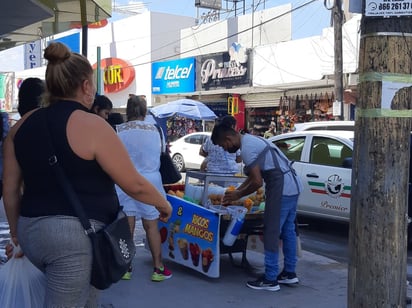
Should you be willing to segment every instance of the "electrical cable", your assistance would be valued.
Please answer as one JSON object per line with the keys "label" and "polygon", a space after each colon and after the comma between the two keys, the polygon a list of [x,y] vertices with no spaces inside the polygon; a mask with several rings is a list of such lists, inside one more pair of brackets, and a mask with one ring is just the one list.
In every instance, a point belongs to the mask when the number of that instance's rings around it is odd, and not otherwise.
{"label": "electrical cable", "polygon": [[[246,32],[263,25],[271,22],[286,15],[303,8],[319,0],[311,0],[307,2],[288,11],[278,15],[263,22],[257,25],[250,27],[238,32],[216,40],[210,42],[199,47],[175,54],[170,56],[166,56],[159,58],[154,61],[148,61],[141,63],[129,66],[130,67],[135,67],[143,65],[152,64],[150,63],[161,61],[168,60],[177,56],[179,56],[199,50],[199,48],[206,47],[210,45],[215,44],[233,37]],[[140,55],[132,60],[137,59],[144,56],[153,53],[151,52],[144,54]]]}

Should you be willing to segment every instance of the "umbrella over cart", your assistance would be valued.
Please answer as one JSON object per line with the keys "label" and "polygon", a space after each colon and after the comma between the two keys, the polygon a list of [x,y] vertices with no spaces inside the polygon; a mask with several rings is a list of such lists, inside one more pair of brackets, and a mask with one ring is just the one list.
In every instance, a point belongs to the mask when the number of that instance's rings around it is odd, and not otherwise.
{"label": "umbrella over cart", "polygon": [[151,108],[150,111],[155,117],[160,118],[167,118],[173,116],[177,116],[184,117],[197,120],[213,120],[217,118],[216,114],[208,107],[203,103],[199,101],[188,99],[180,99],[168,103]]}

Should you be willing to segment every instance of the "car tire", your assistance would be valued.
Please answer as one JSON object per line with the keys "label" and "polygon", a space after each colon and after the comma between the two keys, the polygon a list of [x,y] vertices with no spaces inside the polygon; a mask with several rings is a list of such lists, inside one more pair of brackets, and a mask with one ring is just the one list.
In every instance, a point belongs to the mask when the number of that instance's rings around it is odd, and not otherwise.
{"label": "car tire", "polygon": [[183,156],[180,154],[175,154],[172,158],[172,160],[176,167],[179,172],[183,172],[185,169],[185,165]]}

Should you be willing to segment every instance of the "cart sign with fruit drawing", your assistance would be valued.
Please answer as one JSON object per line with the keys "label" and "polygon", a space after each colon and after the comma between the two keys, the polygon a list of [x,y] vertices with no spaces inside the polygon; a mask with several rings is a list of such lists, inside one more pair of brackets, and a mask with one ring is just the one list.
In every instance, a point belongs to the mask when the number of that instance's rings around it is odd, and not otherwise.
{"label": "cart sign with fruit drawing", "polygon": [[173,208],[173,212],[171,217],[167,223],[159,222],[159,226],[162,244],[162,256],[175,262],[193,269],[213,278],[218,278],[220,271],[220,262],[219,233],[220,223],[219,214],[185,200],[167,194],[167,198]]}

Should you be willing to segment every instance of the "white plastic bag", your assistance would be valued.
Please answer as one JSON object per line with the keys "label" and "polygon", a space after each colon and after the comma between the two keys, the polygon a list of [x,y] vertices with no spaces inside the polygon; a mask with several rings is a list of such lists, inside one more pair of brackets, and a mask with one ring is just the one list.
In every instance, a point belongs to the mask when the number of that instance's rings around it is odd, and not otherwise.
{"label": "white plastic bag", "polygon": [[[39,308],[44,306],[46,283],[45,275],[30,262],[24,255],[22,258],[12,258],[0,267],[0,307]],[[14,248],[14,255],[22,249],[18,246]]]}

